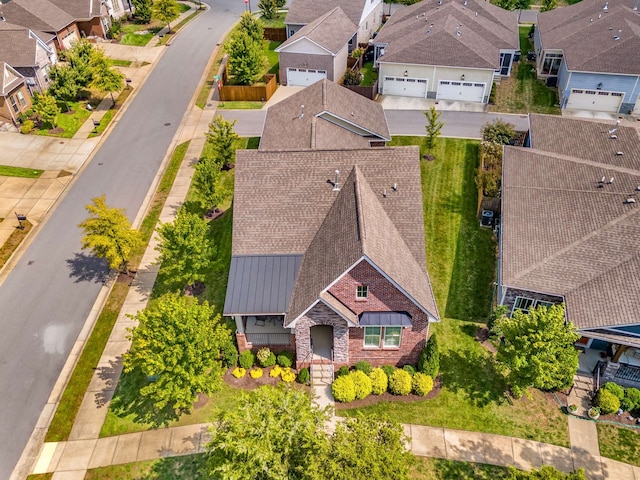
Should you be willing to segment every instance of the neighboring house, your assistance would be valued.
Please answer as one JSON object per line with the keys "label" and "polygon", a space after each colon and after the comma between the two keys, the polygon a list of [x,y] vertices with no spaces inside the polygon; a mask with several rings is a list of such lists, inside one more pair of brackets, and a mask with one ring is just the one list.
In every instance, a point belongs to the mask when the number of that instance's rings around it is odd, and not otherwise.
{"label": "neighboring house", "polygon": [[284,85],[297,86],[307,86],[325,78],[337,82],[341,80],[347,70],[347,60],[349,53],[349,43],[354,44],[355,40],[357,27],[347,17],[340,7],[336,7],[300,29],[296,34],[290,37],[275,50],[279,55],[280,83]]}
{"label": "neighboring house", "polygon": [[[503,156],[499,286],[500,303],[526,312],[536,306],[565,302],[567,320],[573,322],[582,336],[578,343],[586,352],[581,358],[581,369],[589,371],[601,366],[601,374],[620,383],[640,380],[640,296],[637,281],[640,276],[640,137],[638,129],[553,116],[530,115],[530,148],[505,147]],[[610,358],[599,364],[601,351]]]}
{"label": "neighboring house", "polygon": [[97,37],[106,38],[106,33],[110,27],[110,12],[117,13],[118,16],[122,16],[125,12],[121,0],[48,0],[53,4],[70,15],[74,18],[81,36],[86,37]]}
{"label": "neighboring house", "polygon": [[360,150],[246,150],[237,152],[235,177],[232,255],[224,312],[235,319],[239,349],[268,347],[295,351],[298,369],[313,362],[341,365],[366,360],[375,365],[415,363],[428,335],[429,323],[440,320],[426,269],[419,151],[417,147],[384,147]]}
{"label": "neighboring house", "polygon": [[0,67],[2,71],[0,95],[0,118],[9,121],[17,125],[18,123],[17,119],[19,114],[24,112],[31,107],[31,98],[26,85],[25,79],[19,72],[3,61],[0,61]]}
{"label": "neighboring house", "polygon": [[41,32],[35,32],[27,28],[11,24],[7,22],[0,22],[0,60],[6,62],[25,78],[31,94],[35,91],[41,92],[47,89],[50,83],[49,70],[57,61],[53,35]]}
{"label": "neighboring house", "polygon": [[114,19],[118,19],[133,12],[132,0],[106,0],[104,3],[108,16]]}
{"label": "neighboring house", "polygon": [[562,108],[618,113],[640,112],[640,19],[637,0],[618,0],[609,2],[604,0],[584,0],[577,4],[538,14],[538,23],[534,36],[535,49],[537,56],[537,73],[540,78],[546,78],[548,84],[557,85]]}
{"label": "neighboring house", "polygon": [[[357,44],[366,44],[382,24],[383,8],[383,0],[292,0],[285,21],[288,38],[294,36],[301,28],[337,7],[341,8],[353,24],[357,26]],[[357,46],[352,44],[350,51]]]}
{"label": "neighboring house", "polygon": [[321,80],[286,99],[268,108],[260,143],[260,150],[338,149],[342,148],[347,149],[385,146],[386,141],[390,141],[390,135],[385,115],[381,105],[327,80]]}
{"label": "neighboring house", "polygon": [[38,31],[53,35],[56,48],[60,50],[64,50],[71,47],[72,43],[80,39],[80,33],[74,17],[57,6],[48,0],[11,0],[1,5],[2,13],[0,20],[10,23],[28,28],[33,31]]}
{"label": "neighboring house", "polygon": [[442,0],[437,1],[423,1],[395,12],[380,31],[374,41],[374,58],[379,68],[379,94],[458,101],[488,103],[493,82],[510,75],[513,62],[519,54],[519,42],[517,16],[484,0]]}

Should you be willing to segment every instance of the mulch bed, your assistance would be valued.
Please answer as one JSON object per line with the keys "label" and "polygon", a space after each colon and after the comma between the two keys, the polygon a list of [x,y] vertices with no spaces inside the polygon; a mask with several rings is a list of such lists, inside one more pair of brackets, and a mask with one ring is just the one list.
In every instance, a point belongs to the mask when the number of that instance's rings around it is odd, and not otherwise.
{"label": "mulch bed", "polygon": [[234,369],[228,369],[223,376],[223,380],[229,385],[236,388],[240,388],[246,390],[252,390],[261,386],[266,385],[274,386],[283,381],[278,377],[273,378],[268,375],[273,368],[273,367],[263,368],[263,376],[257,379],[253,379],[250,375],[248,369],[245,376],[241,378],[234,377],[231,373]]}
{"label": "mulch bed", "polygon": [[56,134],[60,134],[60,133],[64,132],[64,129],[60,127],[56,127],[51,129],[50,130],[49,128],[48,133],[52,135]]}
{"label": "mulch bed", "polygon": [[[598,421],[605,421],[620,424],[620,426],[635,426],[640,425],[640,416],[628,412],[624,412],[620,416],[615,413],[611,414],[601,414],[597,420]],[[564,407],[568,404],[568,397],[566,392],[557,392],[555,394]],[[553,394],[549,392],[545,392],[545,396],[553,397]],[[566,412],[566,408],[562,409],[567,413]]]}
{"label": "mulch bed", "polygon": [[117,278],[117,283],[124,283],[130,287],[132,283],[135,278],[136,272],[137,271],[129,271],[128,273],[122,272],[120,272]]}
{"label": "mulch bed", "polygon": [[438,396],[442,388],[442,382],[439,376],[434,381],[434,388],[427,396],[420,396],[412,394],[404,396],[394,395],[387,392],[380,395],[371,395],[361,400],[357,400],[347,403],[342,403],[336,402],[335,406],[336,410],[356,408],[360,408],[379,403],[384,402],[407,403],[432,399]]}

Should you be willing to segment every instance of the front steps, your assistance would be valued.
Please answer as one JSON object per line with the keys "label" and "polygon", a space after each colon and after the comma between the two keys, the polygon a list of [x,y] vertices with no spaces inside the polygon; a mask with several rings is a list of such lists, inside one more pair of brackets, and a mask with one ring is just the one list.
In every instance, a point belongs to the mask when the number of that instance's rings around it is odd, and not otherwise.
{"label": "front steps", "polygon": [[333,380],[334,368],[332,363],[322,362],[313,362],[311,370],[311,381],[313,386],[322,385],[330,385]]}

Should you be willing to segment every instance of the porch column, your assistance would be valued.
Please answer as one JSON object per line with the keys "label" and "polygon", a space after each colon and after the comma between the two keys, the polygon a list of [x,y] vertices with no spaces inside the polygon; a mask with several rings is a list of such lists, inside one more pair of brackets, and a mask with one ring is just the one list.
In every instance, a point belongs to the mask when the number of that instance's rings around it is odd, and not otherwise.
{"label": "porch column", "polygon": [[235,321],[237,330],[237,333],[241,333],[244,334],[245,332],[244,324],[242,320],[242,316],[238,315],[234,315],[233,317]]}
{"label": "porch column", "polygon": [[616,363],[620,360],[619,359],[622,354],[630,348],[626,345],[619,345],[617,349],[616,349],[612,358],[612,363]]}

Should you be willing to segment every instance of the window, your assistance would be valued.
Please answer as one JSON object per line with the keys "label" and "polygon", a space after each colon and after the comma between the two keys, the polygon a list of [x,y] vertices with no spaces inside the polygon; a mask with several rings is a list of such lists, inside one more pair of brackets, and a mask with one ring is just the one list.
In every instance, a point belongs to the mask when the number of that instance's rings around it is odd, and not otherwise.
{"label": "window", "polygon": [[10,96],[10,102],[15,113],[19,112],[19,108],[17,104],[14,96],[12,96],[14,95]]}
{"label": "window", "polygon": [[391,327],[393,326],[381,327],[378,326],[374,327],[365,327],[364,342],[364,348],[400,348],[402,331],[402,327]]}
{"label": "window", "polygon": [[537,301],[536,303],[536,307],[542,306],[548,308],[550,308],[553,304],[554,303],[542,301]]}
{"label": "window", "polygon": [[360,285],[356,287],[356,299],[366,299],[368,295],[368,287],[365,285]]}
{"label": "window", "polygon": [[554,303],[540,300],[534,300],[529,298],[517,296],[515,300],[513,309],[512,313],[516,310],[520,310],[525,314],[535,307],[542,306],[550,308]]}
{"label": "window", "polygon": [[22,107],[26,107],[26,101],[21,91],[18,91],[17,94],[18,100],[20,104]]}

